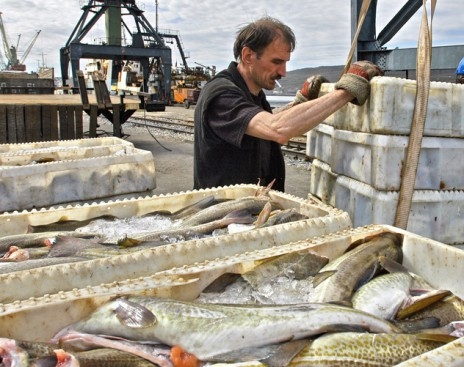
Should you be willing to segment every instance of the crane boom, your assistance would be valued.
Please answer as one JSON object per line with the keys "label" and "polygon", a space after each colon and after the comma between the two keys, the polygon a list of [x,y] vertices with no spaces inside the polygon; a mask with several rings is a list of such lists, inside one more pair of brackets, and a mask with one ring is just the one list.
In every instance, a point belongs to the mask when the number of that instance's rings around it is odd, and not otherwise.
{"label": "crane boom", "polygon": [[[25,71],[26,67],[24,63],[31,50],[41,31],[40,29],[29,44],[20,61],[18,57],[18,52],[19,42],[21,38],[21,34],[19,34],[17,39],[16,46],[10,44],[5,28],[2,17],[1,16],[2,12],[0,12],[0,31],[4,48],[4,51],[7,61],[6,69],[12,70]],[[1,56],[1,51],[0,54],[0,65],[3,64]]]}
{"label": "crane boom", "polygon": [[30,43],[23,55],[20,61],[20,64],[23,64],[31,50],[41,31],[42,30],[38,30],[36,34]]}
{"label": "crane boom", "polygon": [[9,63],[11,63],[13,58],[12,52],[11,52],[9,40],[7,36],[5,28],[3,22],[2,15],[1,17],[2,12],[0,12],[0,30],[2,38],[2,40],[4,48],[4,52],[7,59]]}

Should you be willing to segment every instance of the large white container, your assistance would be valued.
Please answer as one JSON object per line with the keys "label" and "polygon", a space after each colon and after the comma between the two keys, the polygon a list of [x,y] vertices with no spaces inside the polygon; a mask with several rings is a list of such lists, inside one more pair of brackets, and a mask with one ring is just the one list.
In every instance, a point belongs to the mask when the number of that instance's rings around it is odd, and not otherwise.
{"label": "large white container", "polygon": [[[336,207],[349,213],[355,227],[371,224],[382,224],[393,225],[394,223],[399,194],[399,191],[380,191],[367,184],[345,176],[334,173],[328,164],[314,160],[311,167],[311,173],[310,194],[320,198],[323,202]],[[449,244],[461,243],[464,236],[464,228],[463,224],[464,216],[462,209],[464,205],[464,191],[450,190],[414,190],[407,230],[438,241]]]}
{"label": "large white container", "polygon": [[314,158],[319,160],[330,164],[332,161],[332,140],[334,132],[334,127],[326,123],[321,123],[307,133],[306,155],[310,158]]}
{"label": "large white container", "polygon": [[[307,140],[307,156],[328,163],[334,173],[346,176],[370,185],[377,190],[399,190],[401,183],[402,167],[406,156],[409,137],[405,136],[373,134],[348,131],[336,129],[326,124],[320,124],[309,132]],[[461,158],[464,151],[464,139],[456,138],[423,137],[418,168],[415,184],[415,190],[437,190],[464,189],[464,162]]]}
{"label": "large white container", "polygon": [[[190,241],[148,249],[109,258],[59,265],[19,272],[0,274],[0,304],[61,291],[69,291],[75,288],[80,288],[145,276],[177,266],[186,265],[198,262],[279,245],[289,242],[317,236],[351,228],[351,221],[347,213],[324,204],[315,197],[310,197],[306,200],[276,191],[270,191],[271,199],[286,209],[294,208],[300,213],[306,215],[308,219],[257,229],[247,232],[210,238],[199,241]],[[190,191],[184,193],[137,198],[29,211],[18,213],[6,213],[0,216],[0,231],[3,235],[25,233],[29,225],[42,225],[55,222],[62,218],[73,220],[83,220],[108,215],[123,218],[164,210],[174,212],[212,195],[217,199],[233,199],[255,195],[257,185],[238,185],[227,187]]]}
{"label": "large white container", "polygon": [[[333,133],[332,147],[331,168],[334,173],[340,174],[368,184],[378,190],[399,190],[401,183],[402,167],[406,157],[409,137],[401,136],[361,133],[335,129]],[[464,189],[464,162],[462,158],[464,151],[464,139],[456,138],[423,137],[415,184],[415,190],[439,190]]]}
{"label": "large white container", "polygon": [[[128,276],[124,281],[108,282],[72,290],[53,293],[8,304],[0,305],[0,337],[4,337],[37,341],[47,341],[64,327],[84,317],[116,295],[139,294],[191,300],[222,274],[229,273],[244,273],[264,260],[282,254],[309,249],[332,260],[345,252],[352,243],[387,231],[402,234],[403,264],[412,272],[419,275],[436,288],[449,290],[460,297],[464,297],[464,290],[462,284],[462,264],[464,260],[464,252],[457,249],[418,235],[389,226],[370,226],[361,228],[355,228],[295,242],[285,242],[275,246],[265,246],[251,250],[248,241],[255,242],[254,238],[232,238],[225,243],[212,244],[215,241],[199,241],[183,248],[182,257],[173,257],[175,247],[168,247],[168,251],[157,253],[171,262],[171,267],[140,278],[131,278],[127,270],[119,270]],[[184,259],[189,256],[207,256],[212,248],[224,251],[222,255],[193,264],[183,266]],[[418,367],[427,365],[429,353],[425,353],[406,365]],[[449,351],[449,344],[430,353],[435,355]],[[229,245],[236,249],[236,254],[227,254]],[[120,265],[126,266],[125,262],[120,259]],[[112,272],[117,272],[117,262]],[[463,344],[461,338],[457,343]]]}
{"label": "large white container", "polygon": [[103,198],[111,196],[151,190],[156,187],[154,158],[151,152],[135,148],[133,144],[117,138],[99,138],[40,143],[16,144],[0,145],[0,211],[28,210],[62,203]]}
{"label": "large white container", "polygon": [[44,141],[45,142],[18,143],[4,144],[0,144],[0,154],[8,154],[21,153],[25,154],[30,153],[43,152],[61,150],[69,148],[80,148],[105,147],[115,145],[120,145],[135,146],[131,142],[115,137],[99,137],[97,138],[78,139],[70,140]]}
{"label": "large white container", "polygon": [[[416,92],[416,81],[412,80],[390,77],[376,77],[371,82],[371,94],[366,104],[360,107],[350,103],[329,117],[326,122],[338,129],[370,133],[393,135],[410,135]],[[431,82],[426,120],[424,130],[424,136],[443,137],[464,137],[464,107],[462,102],[464,98],[464,85],[440,82]],[[322,84],[321,96],[334,89],[333,83]]]}

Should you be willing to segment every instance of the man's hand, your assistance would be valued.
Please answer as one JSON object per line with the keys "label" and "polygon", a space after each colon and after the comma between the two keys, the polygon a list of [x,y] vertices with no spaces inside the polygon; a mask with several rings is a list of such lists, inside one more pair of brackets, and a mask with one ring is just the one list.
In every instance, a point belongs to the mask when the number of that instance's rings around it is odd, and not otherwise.
{"label": "man's hand", "polygon": [[347,73],[343,75],[335,85],[335,89],[344,89],[354,96],[351,102],[357,105],[363,105],[369,96],[370,92],[370,81],[373,77],[382,75],[385,73],[376,65],[369,61],[358,61],[351,65]]}
{"label": "man's hand", "polygon": [[320,75],[316,75],[310,77],[306,79],[302,86],[300,90],[298,90],[294,99],[294,104],[298,104],[301,103],[318,98],[318,97],[322,83],[326,83],[329,82],[324,76]]}

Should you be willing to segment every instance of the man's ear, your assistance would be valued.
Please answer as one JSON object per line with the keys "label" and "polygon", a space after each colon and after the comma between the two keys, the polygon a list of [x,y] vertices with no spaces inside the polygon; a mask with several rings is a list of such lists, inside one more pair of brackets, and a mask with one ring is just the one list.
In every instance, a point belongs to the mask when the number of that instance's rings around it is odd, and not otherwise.
{"label": "man's ear", "polygon": [[248,64],[252,62],[256,56],[256,52],[255,52],[248,47],[246,46],[242,48],[241,59],[243,63]]}

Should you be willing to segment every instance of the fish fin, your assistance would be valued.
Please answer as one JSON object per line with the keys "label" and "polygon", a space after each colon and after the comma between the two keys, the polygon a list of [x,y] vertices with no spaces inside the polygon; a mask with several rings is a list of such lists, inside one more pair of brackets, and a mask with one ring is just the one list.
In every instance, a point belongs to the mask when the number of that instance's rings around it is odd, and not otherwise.
{"label": "fish fin", "polygon": [[301,339],[299,340],[295,340],[284,343],[278,344],[269,356],[260,360],[263,363],[269,367],[274,367],[289,366],[291,361],[311,342],[309,339]]}
{"label": "fish fin", "polygon": [[306,346],[311,342],[307,339],[302,339],[300,340],[294,340],[286,341],[276,344],[272,344],[256,347],[244,348],[217,355],[208,360],[208,362],[225,363],[237,363],[251,361],[259,361],[269,367],[275,367],[288,366],[293,358]]}
{"label": "fish fin", "polygon": [[266,223],[270,216],[272,211],[272,204],[269,202],[267,202],[259,214],[257,219],[255,222],[255,228],[259,228],[260,227],[265,223]]}
{"label": "fish fin", "polygon": [[133,247],[141,243],[142,241],[126,236],[118,240],[117,243],[118,246],[126,248]]}
{"label": "fish fin", "polygon": [[313,276],[312,283],[313,287],[316,287],[324,281],[329,278],[337,272],[337,270],[330,270],[326,271],[320,272]]}
{"label": "fish fin", "polygon": [[232,223],[246,224],[250,224],[254,222],[254,219],[250,212],[246,209],[239,209],[233,211],[229,213],[222,219],[225,223],[225,225],[228,225]]}
{"label": "fish fin", "polygon": [[458,337],[450,335],[437,333],[426,333],[428,332],[422,333],[423,332],[415,334],[417,338],[424,341],[428,341],[441,342],[444,344],[451,342],[457,339],[458,339]]}
{"label": "fish fin", "polygon": [[128,300],[124,298],[120,298],[114,311],[117,318],[122,324],[128,327],[133,328],[143,328],[153,326],[156,322],[156,316],[147,308],[137,303]]}
{"label": "fish fin", "polygon": [[172,213],[172,217],[176,219],[180,219],[194,213],[206,208],[214,204],[215,203],[215,199],[214,195],[210,195],[196,202],[178,210]]}
{"label": "fish fin", "polygon": [[382,267],[390,273],[399,272],[409,273],[408,269],[398,262],[392,259],[385,256],[379,256],[379,262]]}
{"label": "fish fin", "polygon": [[404,332],[408,333],[415,332],[426,329],[432,329],[440,327],[440,320],[435,317],[424,317],[424,318],[413,320],[396,320],[392,322],[397,327]]}
{"label": "fish fin", "polygon": [[411,315],[443,299],[451,294],[451,292],[447,290],[441,290],[439,291],[435,291],[428,295],[424,296],[419,299],[414,301],[413,303],[408,306],[401,309],[397,312],[396,318],[401,320],[406,318]]}
{"label": "fish fin", "polygon": [[258,185],[259,187],[255,193],[256,198],[257,197],[262,196],[268,196],[269,192],[274,184],[276,180],[277,179],[273,179],[266,187],[261,187],[260,184],[260,180],[258,180]]}

